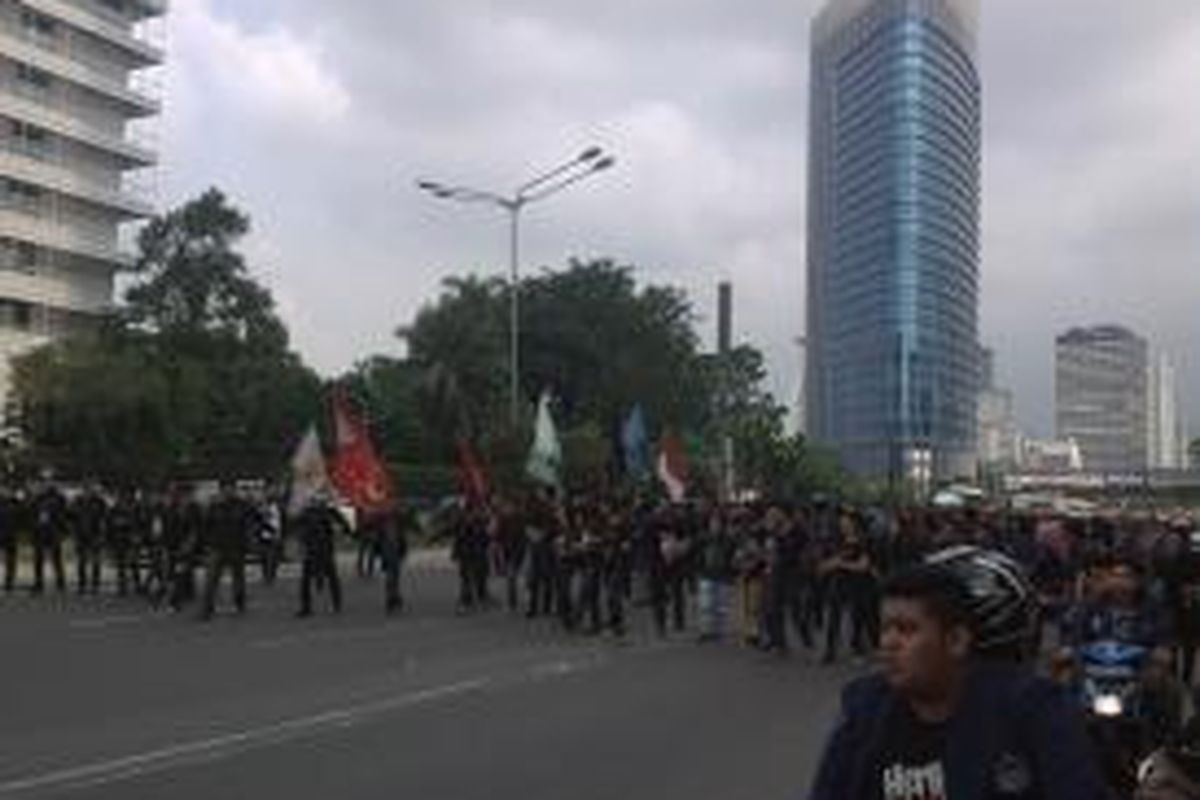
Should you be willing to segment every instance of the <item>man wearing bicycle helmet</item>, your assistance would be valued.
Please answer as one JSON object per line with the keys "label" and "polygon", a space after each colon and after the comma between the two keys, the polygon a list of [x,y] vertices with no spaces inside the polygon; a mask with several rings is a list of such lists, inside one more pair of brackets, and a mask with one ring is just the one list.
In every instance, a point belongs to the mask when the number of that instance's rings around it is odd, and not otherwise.
{"label": "man wearing bicycle helmet", "polygon": [[849,684],[843,695],[842,714],[830,738],[809,798],[815,800],[1094,800],[1108,796],[1075,703],[1054,684],[1037,676],[1021,662],[1031,656],[1038,622],[1033,592],[1016,563],[1001,554],[962,546],[934,554],[926,562],[898,573],[884,587],[882,609],[881,672]]}

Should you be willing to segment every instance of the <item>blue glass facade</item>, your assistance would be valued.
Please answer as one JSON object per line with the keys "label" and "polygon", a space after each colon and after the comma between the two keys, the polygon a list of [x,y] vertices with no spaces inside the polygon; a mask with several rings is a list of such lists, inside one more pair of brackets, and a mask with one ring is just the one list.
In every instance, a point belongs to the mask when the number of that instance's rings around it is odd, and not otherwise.
{"label": "blue glass facade", "polygon": [[814,25],[810,133],[808,249],[808,371],[806,385],[809,435],[837,448],[847,468],[869,477],[908,475],[914,453],[928,453],[935,476],[972,475],[980,356],[977,331],[980,181],[980,86],[975,64],[972,19],[961,0],[834,0]]}

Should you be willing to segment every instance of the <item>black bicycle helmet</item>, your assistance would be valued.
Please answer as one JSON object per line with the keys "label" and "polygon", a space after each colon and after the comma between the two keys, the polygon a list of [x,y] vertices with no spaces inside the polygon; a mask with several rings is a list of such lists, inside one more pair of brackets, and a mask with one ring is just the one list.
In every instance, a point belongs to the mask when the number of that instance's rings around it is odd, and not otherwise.
{"label": "black bicycle helmet", "polygon": [[1164,747],[1154,752],[1139,764],[1137,778],[1138,787],[1134,795],[1135,800],[1146,798],[1153,800],[1197,800],[1200,796],[1200,719],[1195,717]]}
{"label": "black bicycle helmet", "polygon": [[981,656],[1011,660],[1027,660],[1035,655],[1039,639],[1040,613],[1036,592],[1024,569],[1012,558],[1000,552],[967,545],[940,550],[927,556],[924,563],[950,573],[963,588],[975,638],[975,652]]}

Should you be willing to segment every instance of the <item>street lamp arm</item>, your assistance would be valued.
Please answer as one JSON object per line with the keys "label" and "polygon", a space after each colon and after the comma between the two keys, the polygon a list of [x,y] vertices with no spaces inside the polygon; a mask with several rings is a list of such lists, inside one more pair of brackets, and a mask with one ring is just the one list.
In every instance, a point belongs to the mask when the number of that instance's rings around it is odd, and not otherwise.
{"label": "street lamp arm", "polygon": [[442,184],[438,182],[429,180],[419,180],[415,183],[419,189],[429,193],[438,199],[451,200],[462,202],[485,202],[501,206],[510,210],[516,203],[515,199],[506,198],[496,193],[464,186]]}
{"label": "street lamp arm", "polygon": [[440,197],[465,202],[486,202],[508,208],[512,206],[514,201],[499,194],[488,191],[459,186],[443,187],[443,191],[435,193]]}
{"label": "street lamp arm", "polygon": [[610,157],[596,163],[586,170],[572,175],[558,182],[530,194],[519,195],[521,202],[526,204],[539,201],[558,193],[575,184],[582,181],[615,164],[615,159]]}
{"label": "street lamp arm", "polygon": [[416,182],[418,188],[439,199],[470,203],[484,203],[502,208],[509,215],[510,229],[510,322],[509,329],[511,416],[514,429],[519,419],[520,405],[519,332],[520,214],[526,204],[547,198],[590,176],[610,168],[615,164],[615,158],[606,155],[601,148],[593,146],[587,149],[574,159],[528,182],[509,198],[493,192],[462,186],[446,185],[432,180],[422,179]]}
{"label": "street lamp arm", "polygon": [[575,158],[551,170],[519,187],[516,193],[516,197],[522,197],[528,194],[533,190],[571,171],[593,164],[604,155],[602,149],[597,147],[590,147]]}
{"label": "street lamp arm", "polygon": [[524,197],[530,194],[533,190],[546,184],[561,176],[574,170],[578,170],[582,165],[577,161],[572,161],[556,168],[528,182],[520,187],[516,193],[518,197]]}

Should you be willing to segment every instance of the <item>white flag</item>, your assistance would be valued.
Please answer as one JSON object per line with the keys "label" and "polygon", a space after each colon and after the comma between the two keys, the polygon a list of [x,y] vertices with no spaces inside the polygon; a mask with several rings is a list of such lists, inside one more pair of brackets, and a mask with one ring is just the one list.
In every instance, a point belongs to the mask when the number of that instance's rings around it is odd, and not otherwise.
{"label": "white flag", "polygon": [[292,516],[298,515],[317,495],[332,492],[324,458],[315,426],[310,426],[297,448],[291,462],[292,480],[288,512]]}
{"label": "white flag", "polygon": [[537,415],[534,440],[526,466],[527,473],[533,480],[556,488],[560,486],[560,473],[562,457],[561,447],[550,410],[550,396],[546,392],[540,400]]}

